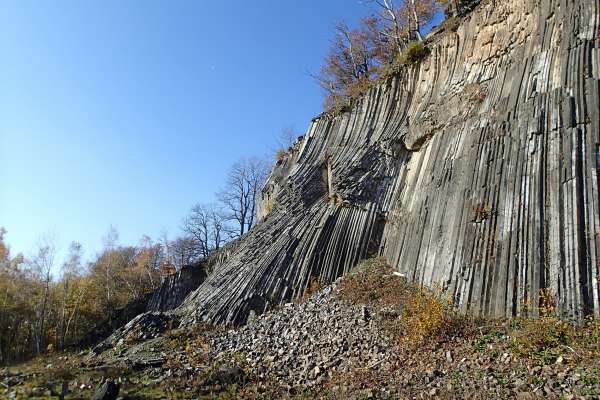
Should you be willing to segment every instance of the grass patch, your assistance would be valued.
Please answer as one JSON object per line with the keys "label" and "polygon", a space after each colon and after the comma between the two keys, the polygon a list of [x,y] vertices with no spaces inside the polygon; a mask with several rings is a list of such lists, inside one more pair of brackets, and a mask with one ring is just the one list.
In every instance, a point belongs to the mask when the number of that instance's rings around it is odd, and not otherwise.
{"label": "grass patch", "polygon": [[538,319],[533,319],[523,320],[520,329],[513,331],[513,349],[514,353],[522,357],[528,357],[536,359],[545,365],[554,362],[558,356],[565,352],[565,347],[572,343],[575,333],[574,327],[570,324],[555,317],[542,317]]}

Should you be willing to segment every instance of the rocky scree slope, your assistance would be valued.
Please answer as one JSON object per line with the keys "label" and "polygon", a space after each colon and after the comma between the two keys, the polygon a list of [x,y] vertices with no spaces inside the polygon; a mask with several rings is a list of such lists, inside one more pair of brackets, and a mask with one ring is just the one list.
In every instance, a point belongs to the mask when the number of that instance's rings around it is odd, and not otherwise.
{"label": "rocky scree slope", "polygon": [[560,313],[576,319],[600,312],[599,246],[600,242],[598,154],[600,139],[600,69],[599,34],[600,4],[598,0],[485,0],[461,21],[456,31],[437,31],[428,37],[429,56],[418,65],[402,70],[397,76],[369,91],[350,111],[338,116],[320,116],[313,121],[305,135],[273,170],[261,197],[261,222],[239,241],[236,251],[177,309],[185,326],[201,321],[243,324],[252,310],[260,314],[269,308],[300,297],[312,279],[330,283],[369,254],[381,254],[411,281],[440,288],[461,310],[495,316],[539,315],[540,296],[552,299]]}
{"label": "rocky scree slope", "polygon": [[[71,359],[78,371],[116,371],[126,393],[138,396],[133,398],[332,398],[588,398],[600,395],[600,363],[598,341],[600,326],[597,321],[590,321],[577,328],[555,317],[506,321],[473,319],[460,315],[430,292],[409,284],[379,258],[364,263],[336,282],[297,303],[289,303],[259,316],[252,316],[245,326],[236,330],[199,324],[194,329],[173,327],[174,320],[162,313],[146,313],[113,335],[111,345],[80,360],[76,357]],[[85,382],[86,388],[95,386],[88,376],[75,376],[70,382]],[[80,396],[84,395],[80,389],[72,392]]]}

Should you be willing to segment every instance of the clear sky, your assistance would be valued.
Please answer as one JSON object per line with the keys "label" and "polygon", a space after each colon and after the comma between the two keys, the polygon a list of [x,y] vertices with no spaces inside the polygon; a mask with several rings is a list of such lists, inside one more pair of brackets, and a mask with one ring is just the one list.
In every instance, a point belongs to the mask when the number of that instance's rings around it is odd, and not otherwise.
{"label": "clear sky", "polygon": [[333,23],[341,18],[353,22],[369,8],[353,0],[158,1],[138,0],[98,1],[0,0],[0,225],[8,230],[7,239],[13,250],[28,252],[41,234],[54,231],[61,251],[65,251],[72,240],[80,241],[89,256],[101,248],[101,238],[111,224],[117,227],[122,244],[136,244],[143,233],[155,237],[164,231],[175,237],[182,217],[194,202],[211,202],[230,164],[242,156],[263,155],[274,147],[279,131],[287,125],[304,132],[311,118],[321,110],[321,93],[308,74],[316,71],[330,40]]}
{"label": "clear sky", "polygon": [[121,244],[136,244],[144,233],[156,238],[164,230],[172,237],[178,235],[181,218],[195,202],[212,202],[229,165],[241,157],[266,154],[275,147],[276,139],[283,126],[292,126],[303,133],[312,117],[321,111],[322,93],[309,74],[318,71],[323,55],[327,51],[335,22],[343,19],[352,24],[371,10],[357,0],[233,0],[225,1],[73,0],[0,0],[0,225],[8,230],[7,239],[14,252],[28,252],[42,233],[53,232],[63,253],[72,239],[82,242],[88,258],[101,248],[101,238],[112,223],[119,231]]}

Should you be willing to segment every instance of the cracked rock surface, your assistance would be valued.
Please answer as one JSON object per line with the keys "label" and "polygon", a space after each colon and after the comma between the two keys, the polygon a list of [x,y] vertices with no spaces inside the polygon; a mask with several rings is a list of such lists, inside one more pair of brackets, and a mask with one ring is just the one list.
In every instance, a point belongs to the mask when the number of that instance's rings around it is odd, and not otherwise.
{"label": "cracked rock surface", "polygon": [[461,20],[456,31],[435,30],[426,40],[431,54],[418,65],[405,69],[387,82],[371,89],[350,111],[338,116],[317,116],[284,159],[275,166],[261,196],[260,223],[239,241],[235,249],[178,309],[184,326],[202,321],[240,325],[254,314],[300,298],[313,278],[325,284],[333,281],[370,254],[382,254],[394,268],[412,282],[442,289],[458,308],[473,314],[503,317],[539,315],[540,294],[551,295],[560,314],[577,320],[600,311],[600,213],[598,172],[600,135],[600,6],[598,0],[485,0]]}

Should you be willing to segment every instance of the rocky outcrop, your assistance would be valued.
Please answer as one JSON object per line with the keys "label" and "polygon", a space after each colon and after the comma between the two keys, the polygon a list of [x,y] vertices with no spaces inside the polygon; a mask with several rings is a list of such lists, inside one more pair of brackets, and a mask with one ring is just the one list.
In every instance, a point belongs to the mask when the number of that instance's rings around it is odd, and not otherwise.
{"label": "rocky outcrop", "polygon": [[464,311],[497,316],[538,315],[541,301],[554,303],[558,311],[574,318],[600,312],[599,217],[600,53],[598,49],[600,2],[596,0],[493,0],[483,2],[461,21],[457,31],[439,29],[428,37],[429,56],[417,66],[403,70],[399,75],[370,91],[351,111],[336,117],[320,116],[313,121],[303,138],[274,169],[263,193],[262,222],[237,243],[237,248],[178,309],[185,325],[202,320],[220,323],[244,323],[250,311],[262,312],[269,307],[300,297],[312,278],[330,283],[369,254],[381,254],[411,281],[438,288]]}
{"label": "rocky outcrop", "polygon": [[148,303],[147,311],[166,311],[174,309],[182,303],[187,295],[199,287],[201,283],[205,280],[207,275],[203,265],[188,265],[183,267],[174,274],[164,277],[159,287],[152,295]]}

